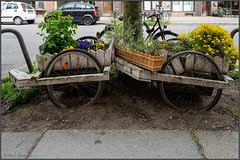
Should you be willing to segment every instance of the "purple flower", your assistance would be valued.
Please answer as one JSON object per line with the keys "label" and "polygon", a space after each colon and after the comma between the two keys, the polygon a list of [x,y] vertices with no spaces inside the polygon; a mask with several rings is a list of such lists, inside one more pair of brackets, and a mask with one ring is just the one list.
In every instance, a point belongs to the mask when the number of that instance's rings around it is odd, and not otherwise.
{"label": "purple flower", "polygon": [[87,50],[91,44],[87,41],[80,41],[78,45],[77,44],[77,48],[79,48]]}

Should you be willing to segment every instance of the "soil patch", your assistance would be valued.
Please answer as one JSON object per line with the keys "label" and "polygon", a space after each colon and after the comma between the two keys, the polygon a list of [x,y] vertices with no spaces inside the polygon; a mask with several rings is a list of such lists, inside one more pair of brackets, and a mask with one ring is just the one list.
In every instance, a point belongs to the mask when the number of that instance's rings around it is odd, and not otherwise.
{"label": "soil patch", "polygon": [[81,106],[64,109],[55,107],[48,98],[46,94],[37,97],[26,104],[17,106],[8,112],[4,111],[4,110],[9,104],[8,100],[2,101],[2,132],[28,132],[43,131],[47,129],[57,130],[68,129],[104,129],[108,130],[113,129],[150,129],[173,130],[219,130],[238,131],[239,121],[238,112],[239,96],[237,81],[231,84],[228,89],[224,89],[221,98],[216,106],[212,110],[199,112],[193,111],[183,113],[169,107],[163,100],[158,89],[149,83],[137,81],[129,77],[123,79],[116,76],[110,80],[104,92],[97,103],[91,106]]}

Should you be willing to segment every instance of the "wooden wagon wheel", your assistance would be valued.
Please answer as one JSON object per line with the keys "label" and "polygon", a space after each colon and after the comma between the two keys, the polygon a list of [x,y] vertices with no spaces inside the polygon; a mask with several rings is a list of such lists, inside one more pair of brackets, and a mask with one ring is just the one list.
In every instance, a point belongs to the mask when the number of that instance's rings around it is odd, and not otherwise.
{"label": "wooden wagon wheel", "polygon": [[[196,85],[181,84],[177,83],[162,82],[158,82],[159,89],[164,100],[168,104],[172,107],[176,109],[184,111],[187,110],[209,110],[213,108],[217,103],[221,97],[222,89],[211,87],[207,87]],[[214,61],[210,58],[204,54],[199,52],[193,51],[184,51],[176,54],[167,60],[163,65],[161,70],[163,73],[182,76],[199,78],[204,79],[218,80],[222,80],[222,75],[218,67]]]}
{"label": "wooden wagon wheel", "polygon": [[[58,77],[62,76],[83,75],[100,73],[104,72],[103,71],[100,64],[96,58],[89,53],[85,51],[78,49],[72,49],[63,51],[58,54],[50,61],[48,65],[45,73],[45,77]],[[104,86],[104,81],[96,81],[94,82],[82,82],[62,84],[50,85],[46,85],[46,91],[48,96],[54,105],[61,107],[69,107],[79,105],[92,104],[96,102],[98,97],[100,96],[103,90]]]}

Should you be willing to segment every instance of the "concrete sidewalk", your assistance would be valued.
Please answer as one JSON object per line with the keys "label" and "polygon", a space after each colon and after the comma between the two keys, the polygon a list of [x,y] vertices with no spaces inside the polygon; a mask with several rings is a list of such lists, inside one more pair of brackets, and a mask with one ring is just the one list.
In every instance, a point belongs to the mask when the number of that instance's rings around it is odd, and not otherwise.
{"label": "concrete sidewalk", "polygon": [[[196,131],[192,133],[188,131],[164,130],[49,130],[45,132],[18,132],[10,133],[2,132],[2,158],[35,159],[48,159],[55,158],[53,159],[74,158],[120,158],[124,159],[129,158],[180,158],[184,159],[188,158],[191,159],[212,158],[239,159],[239,145],[238,132],[216,131]],[[195,143],[193,139],[197,140]]]}
{"label": "concrete sidewalk", "polygon": [[[204,23],[221,24],[239,24],[239,18],[237,17],[216,17],[208,16],[200,17],[194,16],[196,17],[190,17],[187,16],[183,17],[171,17],[170,20],[171,24],[195,24]],[[110,17],[100,17],[100,21],[97,21],[97,24],[103,24],[110,23]],[[36,18],[35,23],[39,23],[44,20],[43,19],[42,17],[37,17],[37,20]]]}

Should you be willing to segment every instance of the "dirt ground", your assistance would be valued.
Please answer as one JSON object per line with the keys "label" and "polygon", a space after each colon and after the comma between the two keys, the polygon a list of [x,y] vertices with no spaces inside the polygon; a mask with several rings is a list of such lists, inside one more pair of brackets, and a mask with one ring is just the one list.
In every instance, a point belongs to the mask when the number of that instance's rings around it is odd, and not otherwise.
{"label": "dirt ground", "polygon": [[3,110],[9,105],[8,101],[2,101],[2,132],[42,131],[49,129],[55,130],[70,129],[104,129],[108,130],[113,129],[151,129],[174,130],[219,130],[238,131],[239,121],[239,117],[235,114],[238,113],[239,105],[238,83],[234,82],[229,88],[224,90],[220,100],[216,106],[211,111],[192,111],[183,113],[169,107],[163,100],[158,89],[154,87],[150,87],[149,83],[136,81],[135,79],[128,78],[127,82],[115,76],[109,83],[109,88],[105,90],[97,103],[91,106],[81,106],[65,109],[55,107],[48,98],[46,94],[37,97],[26,104],[17,106],[10,111],[7,112]]}

